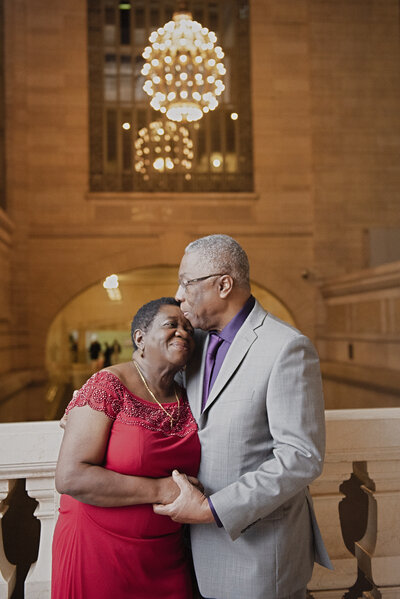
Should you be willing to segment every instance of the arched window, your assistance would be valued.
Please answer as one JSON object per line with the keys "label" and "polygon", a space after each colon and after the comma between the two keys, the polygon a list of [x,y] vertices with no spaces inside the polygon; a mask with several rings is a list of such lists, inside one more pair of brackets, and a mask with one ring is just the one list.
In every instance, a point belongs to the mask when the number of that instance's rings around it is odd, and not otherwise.
{"label": "arched window", "polygon": [[135,170],[135,142],[141,129],[163,116],[151,108],[148,95],[142,89],[144,78],[141,74],[143,63],[142,53],[152,31],[160,27],[171,19],[177,4],[174,0],[139,0],[123,2],[116,0],[88,0],[89,101],[90,143],[90,191],[253,191],[250,79],[249,16],[248,0],[194,0],[187,3],[194,19],[216,33],[218,40],[225,53],[224,61],[227,71],[225,78],[225,90],[221,96],[218,108],[195,123],[186,125],[193,143],[193,159],[190,171],[177,173],[166,170],[161,172],[149,167],[145,176]]}

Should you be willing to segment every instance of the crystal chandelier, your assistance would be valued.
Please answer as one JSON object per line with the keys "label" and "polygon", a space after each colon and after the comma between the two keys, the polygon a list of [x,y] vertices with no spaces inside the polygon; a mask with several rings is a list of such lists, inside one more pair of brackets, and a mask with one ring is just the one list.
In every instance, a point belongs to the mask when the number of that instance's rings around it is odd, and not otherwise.
{"label": "crystal chandelier", "polygon": [[151,44],[144,49],[142,56],[146,61],[141,72],[146,78],[143,89],[152,98],[150,104],[154,109],[166,114],[168,119],[174,121],[198,121],[205,113],[218,107],[218,98],[225,88],[223,80],[226,70],[222,60],[224,53],[221,47],[215,45],[217,41],[216,34],[192,19],[191,13],[187,11],[179,11],[173,14],[173,20],[151,33],[149,40]]}
{"label": "crystal chandelier", "polygon": [[185,178],[189,179],[190,175],[187,171],[191,170],[193,157],[193,143],[191,139],[187,128],[174,122],[158,120],[150,123],[150,125],[141,129],[135,142],[135,168],[136,172],[141,173],[146,181],[149,179],[149,173],[156,171],[160,173],[165,172],[186,172]]}

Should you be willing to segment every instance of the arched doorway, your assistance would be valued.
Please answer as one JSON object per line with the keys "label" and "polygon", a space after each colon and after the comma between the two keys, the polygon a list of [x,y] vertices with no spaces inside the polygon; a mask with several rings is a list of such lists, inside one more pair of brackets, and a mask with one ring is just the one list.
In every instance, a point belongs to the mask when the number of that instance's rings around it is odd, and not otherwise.
{"label": "arched doorway", "polygon": [[[46,364],[51,379],[64,380],[72,380],[74,387],[80,386],[90,375],[93,370],[90,360],[88,348],[92,340],[96,339],[104,349],[106,344],[112,344],[116,339],[121,347],[121,352],[118,357],[119,361],[129,360],[132,352],[130,337],[130,324],[133,316],[141,305],[152,299],[163,296],[174,295],[176,288],[178,266],[155,266],[127,271],[118,274],[121,298],[117,300],[110,299],[101,281],[87,288],[67,303],[54,319],[49,330],[46,347]],[[265,309],[291,324],[295,324],[293,316],[280,300],[273,293],[252,281],[252,292]]]}

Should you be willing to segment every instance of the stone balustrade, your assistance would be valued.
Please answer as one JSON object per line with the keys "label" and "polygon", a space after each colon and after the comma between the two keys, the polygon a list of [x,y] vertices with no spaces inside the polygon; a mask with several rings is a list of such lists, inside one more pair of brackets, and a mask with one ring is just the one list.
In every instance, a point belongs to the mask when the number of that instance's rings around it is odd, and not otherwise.
{"label": "stone balustrade", "polygon": [[[58,495],[55,489],[54,478],[55,468],[62,435],[62,431],[56,421],[43,422],[0,423],[0,519],[7,509],[7,499],[16,480],[22,478],[26,480],[25,488],[29,496],[35,499],[39,503],[33,515],[40,521],[40,541],[37,561],[31,566],[25,581],[25,599],[46,599],[50,597],[51,561],[51,547],[53,531],[57,516],[58,504]],[[10,599],[15,582],[15,567],[9,563],[4,554],[2,536],[0,536],[0,599]]]}
{"label": "stone balustrade", "polygon": [[[339,410],[326,411],[327,445],[325,464],[322,475],[311,486],[317,516],[326,545],[334,567],[334,572],[316,565],[309,587],[314,599],[340,599],[347,590],[356,585],[360,572],[368,579],[372,588],[362,596],[378,599],[400,599],[400,408],[381,408],[383,409]],[[354,521],[358,520],[358,530],[354,530]],[[355,593],[352,597],[361,596]]]}
{"label": "stone balustrade", "polygon": [[[340,599],[350,590],[350,597],[363,597],[367,599],[400,599],[400,419],[400,408],[357,410],[334,410],[326,412],[327,430],[327,451],[324,471],[311,487],[317,516],[326,545],[335,569],[330,571],[316,565],[309,587],[310,595],[315,599]],[[0,599],[10,599],[15,583],[15,566],[9,563],[3,549],[1,520],[12,500],[12,490],[16,480],[22,478],[26,480],[26,493],[39,503],[33,515],[41,522],[40,539],[37,561],[31,566],[25,581],[25,599],[45,599],[50,597],[51,553],[51,540],[57,515],[58,497],[54,485],[54,470],[62,434],[57,422],[0,423]]]}

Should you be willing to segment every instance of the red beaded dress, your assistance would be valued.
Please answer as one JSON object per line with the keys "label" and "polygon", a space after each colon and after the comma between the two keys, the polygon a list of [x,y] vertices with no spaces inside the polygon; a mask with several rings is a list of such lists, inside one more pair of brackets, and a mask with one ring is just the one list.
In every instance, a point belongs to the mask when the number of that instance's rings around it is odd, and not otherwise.
{"label": "red beaded dress", "polygon": [[[62,495],[58,519],[55,530],[53,544],[52,599],[190,599],[192,595],[189,568],[182,538],[182,526],[165,516],[156,515],[150,504],[103,508],[85,504],[67,495]],[[151,477],[168,477],[174,468],[186,474],[196,476],[200,460],[200,446],[197,434],[197,427],[185,395],[180,400],[179,419],[171,429],[170,419],[158,405],[140,398],[129,391],[115,375],[108,371],[102,371],[93,375],[79,391],[75,392],[67,410],[86,405],[107,415],[113,421],[103,467],[124,474]],[[167,410],[174,416],[178,415],[178,403],[170,403]]]}

